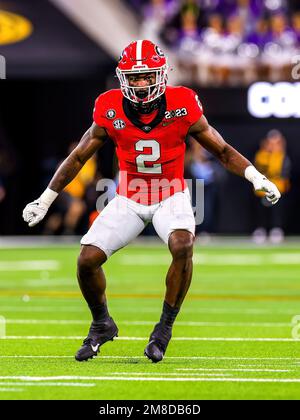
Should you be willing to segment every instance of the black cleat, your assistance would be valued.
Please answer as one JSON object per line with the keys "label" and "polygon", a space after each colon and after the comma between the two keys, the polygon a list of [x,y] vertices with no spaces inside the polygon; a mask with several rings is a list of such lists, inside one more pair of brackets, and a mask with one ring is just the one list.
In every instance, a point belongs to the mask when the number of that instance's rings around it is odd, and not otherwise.
{"label": "black cleat", "polygon": [[96,357],[99,351],[101,346],[108,341],[113,341],[114,337],[118,337],[118,329],[116,325],[111,317],[104,321],[98,322],[92,321],[90,329],[87,338],[83,342],[82,346],[75,355],[75,359],[78,361],[84,361]]}
{"label": "black cleat", "polygon": [[149,338],[149,342],[146,348],[145,347],[144,355],[154,363],[160,362],[163,358],[172,335],[172,328],[164,326],[159,322],[155,327]]}

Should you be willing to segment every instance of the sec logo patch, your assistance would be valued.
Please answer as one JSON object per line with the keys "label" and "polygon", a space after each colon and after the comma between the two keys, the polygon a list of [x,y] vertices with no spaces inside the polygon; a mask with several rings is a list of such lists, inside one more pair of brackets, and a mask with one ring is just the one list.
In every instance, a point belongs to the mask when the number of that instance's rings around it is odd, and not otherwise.
{"label": "sec logo patch", "polygon": [[113,123],[114,128],[118,130],[124,129],[126,126],[125,122],[121,119],[116,119]]}

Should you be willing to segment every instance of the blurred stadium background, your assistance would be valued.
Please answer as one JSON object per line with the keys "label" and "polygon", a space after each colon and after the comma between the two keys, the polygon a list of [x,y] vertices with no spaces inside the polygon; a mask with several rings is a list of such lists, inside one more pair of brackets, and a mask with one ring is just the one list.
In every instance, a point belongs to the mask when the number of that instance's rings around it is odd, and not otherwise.
{"label": "blurred stadium background", "polygon": [[[39,375],[70,374],[95,375],[95,365],[106,376],[93,391],[71,388],[53,383],[53,389],[28,386],[23,394],[15,376],[9,386],[4,381],[0,390],[10,398],[248,398],[299,398],[299,350],[291,335],[291,318],[299,312],[299,293],[300,177],[299,107],[300,87],[300,3],[296,0],[104,0],[7,0],[0,2],[0,71],[0,96],[0,301],[0,315],[5,315],[8,339],[1,351],[2,375]],[[273,209],[266,207],[262,197],[255,196],[246,181],[225,172],[215,159],[187,138],[186,177],[205,180],[205,220],[197,229],[200,240],[213,246],[196,248],[194,281],[174,333],[178,341],[171,343],[166,360],[158,369],[142,361],[143,343],[133,342],[135,336],[147,337],[159,315],[164,289],[164,278],[169,256],[164,245],[151,247],[152,226],[146,227],[144,243],[117,253],[107,264],[110,309],[120,323],[123,342],[110,344],[103,352],[102,364],[74,366],[73,355],[86,331],[90,316],[76,284],[76,257],[79,247],[78,236],[86,232],[95,215],[96,183],[102,177],[116,179],[117,168],[112,145],[108,142],[56,202],[45,222],[30,230],[20,216],[25,205],[40,195],[60,162],[91,124],[94,100],[102,91],[119,86],[114,74],[117,59],[123,49],[131,40],[149,37],[166,51],[171,66],[170,83],[187,85],[197,91],[208,119],[228,141],[248,158],[280,188],[283,198]],[[111,375],[143,375],[181,375],[187,368],[190,382],[182,384],[181,379],[163,388],[148,381],[130,386],[113,383]],[[220,242],[219,237],[246,236],[246,242]],[[266,248],[249,247],[250,240],[262,245],[266,240],[266,228],[271,234]],[[75,235],[76,246],[63,246],[67,234],[71,239]],[[30,245],[30,238],[38,235],[40,241],[45,237],[44,247],[38,241]],[[192,371],[211,372],[202,380]],[[282,247],[268,245],[282,243],[285,234],[287,241]],[[217,385],[208,376],[216,375]],[[16,354],[16,338],[20,343]]]}

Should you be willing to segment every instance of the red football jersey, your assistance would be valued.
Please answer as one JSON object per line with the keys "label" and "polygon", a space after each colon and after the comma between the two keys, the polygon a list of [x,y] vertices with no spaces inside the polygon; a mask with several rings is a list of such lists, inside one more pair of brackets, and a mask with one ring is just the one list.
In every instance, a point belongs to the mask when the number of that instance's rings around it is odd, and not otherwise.
{"label": "red football jersey", "polygon": [[185,140],[189,129],[203,114],[202,106],[195,92],[188,88],[179,86],[177,87],[167,86],[158,110],[148,115],[137,115],[132,109],[128,101],[124,98],[120,89],[111,90],[102,94],[96,99],[93,117],[96,124],[105,128],[115,145],[120,168],[118,193],[146,205],[154,204],[185,188],[184,173]]}

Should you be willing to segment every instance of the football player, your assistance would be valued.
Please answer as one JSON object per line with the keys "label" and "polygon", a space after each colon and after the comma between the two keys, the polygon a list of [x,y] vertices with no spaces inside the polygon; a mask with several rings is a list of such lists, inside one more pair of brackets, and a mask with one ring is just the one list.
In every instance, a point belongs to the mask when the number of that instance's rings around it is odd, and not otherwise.
{"label": "football player", "polygon": [[102,266],[113,253],[122,248],[141,233],[150,220],[161,238],[168,246],[173,258],[166,277],[166,290],[161,317],[152,332],[144,354],[154,362],[162,361],[172,334],[172,327],[190,285],[192,276],[192,262],[195,222],[188,191],[183,176],[184,169],[185,137],[190,134],[204,147],[217,157],[228,170],[250,181],[256,190],[264,191],[268,200],[274,205],[280,197],[277,187],[263,176],[250,162],[224,140],[205,118],[200,100],[193,90],[180,86],[167,86],[168,72],[167,60],[161,49],[148,40],[137,40],[126,47],[121,55],[116,71],[121,88],[105,92],[97,98],[93,115],[94,122],[84,135],[79,143],[57,170],[48,187],[37,200],[27,205],[23,212],[23,218],[30,226],[34,226],[44,218],[51,204],[67,184],[71,182],[86,162],[104,143],[108,137],[114,142],[120,169],[119,184],[116,195],[99,215],[81,242],[82,247],[78,260],[78,280],[83,295],[90,309],[93,319],[87,336],[75,357],[79,362],[96,356],[101,345],[117,336],[118,328],[109,314],[105,295],[106,281]]}

